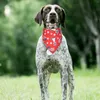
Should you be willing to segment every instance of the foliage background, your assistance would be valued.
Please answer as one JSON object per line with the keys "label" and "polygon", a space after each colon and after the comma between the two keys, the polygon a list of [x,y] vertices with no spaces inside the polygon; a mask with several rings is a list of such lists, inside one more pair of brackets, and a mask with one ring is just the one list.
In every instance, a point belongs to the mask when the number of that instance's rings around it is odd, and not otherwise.
{"label": "foliage background", "polygon": [[[98,68],[96,69],[100,70],[100,23],[100,9],[99,4],[100,6],[100,0],[49,0],[0,0],[0,75],[6,74],[10,73],[16,75],[30,75],[34,73],[35,75],[36,71],[35,58],[35,54],[36,44],[38,39],[41,34],[43,26],[40,26],[35,23],[34,18],[38,11],[40,11],[41,7],[49,3],[54,3],[58,4],[64,8],[66,13],[65,28],[62,28],[64,34],[67,40],[69,48],[73,61],[74,68],[80,68],[86,70],[84,69],[90,68],[88,69],[94,68]],[[7,15],[7,11],[8,9],[8,13]]]}
{"label": "foliage background", "polygon": [[[37,76],[27,76],[30,75],[36,74],[35,55],[36,46],[38,39],[42,32],[43,26],[40,26],[35,23],[34,18],[36,15],[38,11],[40,11],[41,7],[49,3],[55,4],[55,3],[60,5],[60,6],[64,8],[66,14],[65,27],[66,28],[62,28],[64,36],[66,37],[68,44],[69,49],[73,60],[73,64],[75,77],[75,81],[74,100],[99,100],[100,98],[100,43],[100,0],[0,0],[0,100],[40,100],[40,92],[39,87],[38,80]],[[61,95],[60,78],[59,74],[52,74],[51,76],[49,88],[50,96],[50,100],[61,100]]]}

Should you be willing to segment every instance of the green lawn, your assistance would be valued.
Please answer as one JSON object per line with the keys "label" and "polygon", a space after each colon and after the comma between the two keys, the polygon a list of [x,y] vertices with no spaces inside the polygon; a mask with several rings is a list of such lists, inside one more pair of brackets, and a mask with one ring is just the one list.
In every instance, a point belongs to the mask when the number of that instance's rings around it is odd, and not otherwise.
{"label": "green lawn", "polygon": [[[40,93],[38,81],[38,77],[36,76],[27,76],[17,77],[1,76],[0,79],[0,100],[40,100]],[[95,71],[91,70],[93,71],[84,71],[78,70],[74,72],[75,74],[75,87],[74,96],[74,100],[100,100],[100,76],[99,72]],[[51,77],[50,83],[49,86],[50,96],[50,100],[61,100],[61,92],[60,79],[59,74],[55,74],[54,76],[54,73]]]}

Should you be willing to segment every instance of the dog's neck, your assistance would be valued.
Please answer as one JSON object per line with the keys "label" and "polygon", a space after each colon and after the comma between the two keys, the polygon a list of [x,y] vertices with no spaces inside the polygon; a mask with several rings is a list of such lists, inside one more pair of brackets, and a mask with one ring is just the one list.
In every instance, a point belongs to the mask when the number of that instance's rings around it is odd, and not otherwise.
{"label": "dog's neck", "polygon": [[57,23],[51,24],[53,23],[47,23],[43,26],[48,29],[53,29],[60,28],[60,25]]}

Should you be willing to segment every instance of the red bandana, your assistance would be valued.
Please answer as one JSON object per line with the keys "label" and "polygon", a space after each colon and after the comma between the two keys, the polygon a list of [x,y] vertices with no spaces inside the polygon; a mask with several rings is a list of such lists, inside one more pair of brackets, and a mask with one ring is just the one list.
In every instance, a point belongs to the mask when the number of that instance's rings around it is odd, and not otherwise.
{"label": "red bandana", "polygon": [[52,53],[54,53],[60,45],[62,41],[62,33],[60,28],[58,28],[54,30],[48,29],[43,29],[43,31],[42,38],[43,42],[48,50]]}

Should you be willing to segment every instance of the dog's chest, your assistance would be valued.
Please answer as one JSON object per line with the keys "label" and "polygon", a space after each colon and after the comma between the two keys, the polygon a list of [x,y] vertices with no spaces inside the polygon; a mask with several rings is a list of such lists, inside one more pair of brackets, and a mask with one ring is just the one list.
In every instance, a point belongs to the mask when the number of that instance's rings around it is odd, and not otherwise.
{"label": "dog's chest", "polygon": [[43,62],[43,70],[47,70],[51,73],[55,73],[59,71],[61,67],[67,58],[67,57],[69,54],[69,53],[66,41],[65,37],[63,35],[62,40],[62,42],[56,51],[56,52],[50,55],[47,54],[47,50],[48,50],[45,46],[43,42],[41,36],[40,38],[37,45],[36,54],[36,58],[37,64],[40,64],[40,66]]}
{"label": "dog's chest", "polygon": [[58,60],[56,59],[46,59],[46,63],[45,61],[43,70],[46,70],[51,73],[57,73],[58,72],[60,68],[60,64]]}

